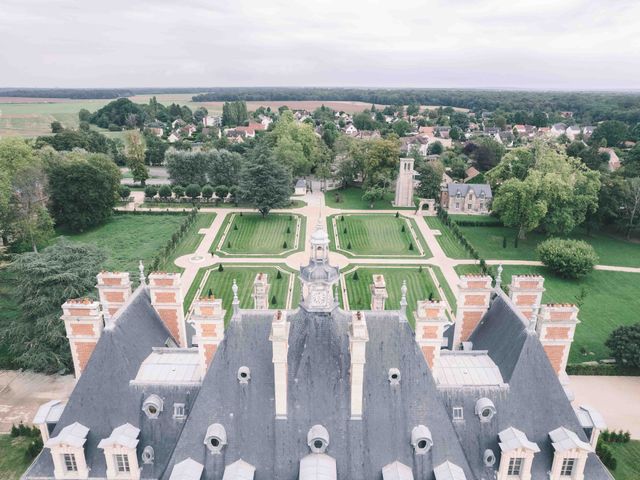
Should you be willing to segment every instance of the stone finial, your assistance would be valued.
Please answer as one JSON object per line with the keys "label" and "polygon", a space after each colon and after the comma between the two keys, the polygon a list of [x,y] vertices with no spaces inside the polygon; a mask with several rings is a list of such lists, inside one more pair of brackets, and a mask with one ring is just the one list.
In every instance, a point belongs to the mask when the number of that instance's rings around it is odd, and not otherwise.
{"label": "stone finial", "polygon": [[501,288],[502,278],[503,267],[502,264],[499,264],[497,270],[497,275],[495,279],[495,288],[497,289]]}
{"label": "stone finial", "polygon": [[529,331],[534,332],[536,331],[538,312],[540,307],[538,304],[534,304],[532,307],[531,317],[529,322],[529,326],[528,327]]}
{"label": "stone finial", "polygon": [[236,280],[237,279],[233,279],[232,289],[233,293],[233,300],[232,304],[233,310],[233,317],[236,318],[239,313],[239,305],[238,290],[238,286]]}
{"label": "stone finial", "polygon": [[139,276],[140,284],[145,285],[146,283],[144,272],[144,265],[141,259],[139,262],[138,268],[139,270]]}
{"label": "stone finial", "polygon": [[109,311],[109,305],[107,301],[106,300],[102,302],[104,325],[105,330],[111,330],[115,326],[115,322],[113,321]]}
{"label": "stone finial", "polygon": [[402,322],[406,322],[407,320],[406,312],[407,308],[407,294],[408,288],[407,290],[406,280],[403,280],[401,291],[400,310],[401,314],[400,317]]}

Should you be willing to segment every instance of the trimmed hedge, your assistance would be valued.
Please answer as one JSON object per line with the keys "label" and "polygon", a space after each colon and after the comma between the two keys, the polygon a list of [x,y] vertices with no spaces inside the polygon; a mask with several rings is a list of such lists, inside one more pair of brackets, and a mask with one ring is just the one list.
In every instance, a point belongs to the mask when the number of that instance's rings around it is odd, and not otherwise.
{"label": "trimmed hedge", "polygon": [[587,274],[592,271],[595,265],[598,261],[598,257],[595,252],[592,246],[585,242],[580,240],[555,238],[551,238],[541,243],[537,246],[536,251],[542,263],[555,273],[561,277],[574,279]]}

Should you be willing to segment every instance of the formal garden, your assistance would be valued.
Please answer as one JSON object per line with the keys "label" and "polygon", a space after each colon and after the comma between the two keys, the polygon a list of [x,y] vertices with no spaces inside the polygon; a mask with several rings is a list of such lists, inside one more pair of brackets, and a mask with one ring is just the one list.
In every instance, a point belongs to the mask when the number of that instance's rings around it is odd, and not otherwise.
{"label": "formal garden", "polygon": [[349,256],[378,257],[410,257],[421,256],[430,257],[431,253],[426,244],[413,219],[407,219],[403,216],[388,214],[344,214],[329,217],[327,221],[331,244],[331,248]]}

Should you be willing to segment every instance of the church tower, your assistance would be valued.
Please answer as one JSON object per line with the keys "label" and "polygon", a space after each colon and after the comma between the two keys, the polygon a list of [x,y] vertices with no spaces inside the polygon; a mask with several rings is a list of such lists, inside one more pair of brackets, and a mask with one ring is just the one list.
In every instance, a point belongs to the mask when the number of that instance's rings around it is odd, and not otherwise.
{"label": "church tower", "polygon": [[414,188],[413,180],[414,170],[414,158],[400,158],[400,169],[396,184],[394,207],[410,207],[414,206],[413,198]]}
{"label": "church tower", "polygon": [[308,311],[319,312],[331,312],[337,305],[337,301],[334,297],[334,286],[339,280],[339,268],[329,265],[329,237],[321,221],[319,219],[316,229],[311,238],[311,256],[309,264],[305,267],[301,267],[300,276],[302,284],[302,295],[301,306]]}

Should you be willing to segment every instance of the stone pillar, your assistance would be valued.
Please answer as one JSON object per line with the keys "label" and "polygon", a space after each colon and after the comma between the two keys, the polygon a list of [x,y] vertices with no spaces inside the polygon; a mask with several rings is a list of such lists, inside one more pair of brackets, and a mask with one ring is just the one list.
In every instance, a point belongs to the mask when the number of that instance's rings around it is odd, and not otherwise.
{"label": "stone pillar", "polygon": [[253,297],[254,301],[255,309],[260,310],[269,308],[269,294],[270,286],[268,282],[268,275],[264,273],[258,273],[255,278],[253,286]]}
{"label": "stone pillar", "polygon": [[388,293],[386,288],[386,284],[383,275],[373,275],[373,284],[370,285],[371,295],[371,310],[376,311],[381,311],[385,310],[385,302],[388,297]]}
{"label": "stone pillar", "polygon": [[472,274],[460,276],[459,289],[459,293],[457,303],[456,322],[454,336],[454,348],[460,348],[461,343],[467,341],[489,306],[492,289],[492,279],[489,275]]}
{"label": "stone pillar", "polygon": [[288,341],[290,324],[286,319],[286,313],[278,309],[273,318],[272,323],[271,333],[269,338],[272,344],[274,371],[275,403],[275,410],[276,418],[287,418],[288,370],[287,364],[288,360]]}
{"label": "stone pillar", "polygon": [[414,207],[413,196],[413,192],[414,188],[413,184],[414,158],[401,158],[399,167],[400,169],[396,184],[394,207]]}
{"label": "stone pillar", "polygon": [[87,298],[79,299],[69,300],[62,305],[63,313],[61,318],[64,322],[67,335],[70,345],[76,378],[80,378],[92,354],[104,328],[103,315],[100,307],[100,303]]}
{"label": "stone pillar", "polygon": [[179,273],[171,273],[153,272],[148,277],[151,302],[156,311],[180,347],[187,347],[186,329],[183,310],[183,302],[181,290],[181,277]]}
{"label": "stone pillar", "polygon": [[112,319],[114,314],[122,307],[131,294],[131,284],[128,272],[110,272],[102,271],[97,276],[97,287],[101,304],[102,304],[103,310],[107,312]]}
{"label": "stone pillar", "polygon": [[198,346],[199,354],[202,367],[202,372],[204,376],[215,354],[220,343],[224,337],[224,320],[226,311],[222,307],[222,300],[212,297],[203,297],[195,301],[193,313],[191,317],[196,333],[194,341]]}
{"label": "stone pillar", "polygon": [[349,331],[351,366],[350,374],[351,386],[351,419],[361,419],[363,411],[364,375],[364,366],[366,362],[366,344],[369,339],[366,321],[363,313],[359,311],[353,313]]}
{"label": "stone pillar", "polygon": [[509,287],[509,294],[511,299],[519,311],[530,321],[534,318],[534,310],[541,305],[543,292],[545,291],[544,286],[544,277],[537,275],[513,275]]}
{"label": "stone pillar", "polygon": [[577,317],[579,309],[574,304],[548,304],[541,307],[536,329],[544,349],[555,372],[559,375],[564,375],[570,349],[574,336],[576,325],[580,322]]}
{"label": "stone pillar", "polygon": [[448,322],[445,312],[446,303],[442,301],[432,301],[426,300],[417,302],[417,308],[414,314],[416,324],[415,327],[415,338],[428,364],[430,369],[434,369],[440,356],[440,352],[442,345],[444,334],[444,328]]}

